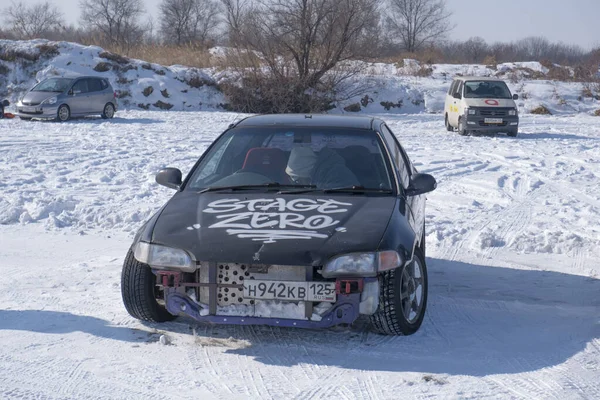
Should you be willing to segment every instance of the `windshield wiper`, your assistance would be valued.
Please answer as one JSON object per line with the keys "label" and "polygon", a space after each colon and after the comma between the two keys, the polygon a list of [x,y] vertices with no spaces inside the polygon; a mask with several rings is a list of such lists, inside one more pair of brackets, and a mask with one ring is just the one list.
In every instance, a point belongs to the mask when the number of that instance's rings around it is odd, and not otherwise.
{"label": "windshield wiper", "polygon": [[301,184],[283,184],[276,182],[269,182],[271,183],[248,185],[220,186],[214,187],[208,187],[197,192],[199,193],[203,193],[215,191],[226,190],[248,190],[265,188],[270,189],[283,189],[292,188],[311,189],[315,189],[317,185]]}
{"label": "windshield wiper", "polygon": [[386,194],[393,193],[393,190],[389,189],[375,188],[366,188],[363,186],[357,185],[352,186],[334,188],[322,189],[323,193],[333,193],[337,192],[344,193],[384,193]]}

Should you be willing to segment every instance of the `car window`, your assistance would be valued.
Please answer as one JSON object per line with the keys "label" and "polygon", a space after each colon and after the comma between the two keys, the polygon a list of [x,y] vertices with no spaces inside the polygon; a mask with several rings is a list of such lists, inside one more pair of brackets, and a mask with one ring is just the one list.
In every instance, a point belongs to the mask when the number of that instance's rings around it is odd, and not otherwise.
{"label": "car window", "polygon": [[458,85],[458,81],[456,80],[454,80],[451,85],[448,91],[449,96],[450,95],[453,95],[455,92],[456,86]]}
{"label": "car window", "polygon": [[389,168],[385,158],[381,140],[375,131],[358,129],[295,127],[240,127],[229,130],[209,149],[193,172],[186,187],[195,191],[207,187],[254,185],[275,182],[282,184],[310,184],[322,189],[360,185],[368,188],[393,189]]}
{"label": "car window", "polygon": [[385,139],[390,149],[393,158],[398,170],[399,178],[404,189],[408,188],[410,183],[411,169],[410,162],[408,162],[408,159],[397,139],[390,129],[386,125],[382,125],[382,130]]}
{"label": "car window", "polygon": [[462,95],[463,83],[463,81],[459,81],[459,83],[455,89],[455,90],[454,94],[458,93]]}
{"label": "car window", "polygon": [[64,78],[51,78],[43,81],[38,84],[32,88],[32,91],[41,92],[64,92],[69,86],[72,82],[72,79]]}
{"label": "car window", "polygon": [[512,98],[510,91],[505,83],[501,81],[469,81],[465,83],[465,98],[487,98],[510,99]]}
{"label": "car window", "polygon": [[102,80],[98,79],[90,78],[92,79],[88,79],[88,88],[89,92],[97,92],[102,91],[102,86],[101,81]]}
{"label": "car window", "polygon": [[74,93],[86,93],[89,91],[88,86],[88,80],[86,79],[80,79],[74,84],[72,89]]}

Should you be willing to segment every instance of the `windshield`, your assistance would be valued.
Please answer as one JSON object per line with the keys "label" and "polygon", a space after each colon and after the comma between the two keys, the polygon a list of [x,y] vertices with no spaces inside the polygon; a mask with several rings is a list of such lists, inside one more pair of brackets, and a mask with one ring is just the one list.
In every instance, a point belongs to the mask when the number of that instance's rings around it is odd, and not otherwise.
{"label": "windshield", "polygon": [[51,78],[41,82],[34,87],[31,91],[40,92],[63,92],[69,87],[73,80],[66,78]]}
{"label": "windshield", "polygon": [[392,189],[390,175],[380,140],[376,132],[368,130],[340,128],[294,127],[240,127],[228,131],[213,145],[194,171],[185,190],[201,190],[209,188],[273,184],[265,187],[289,186],[310,187],[316,190],[355,187],[388,190]]}
{"label": "windshield", "polygon": [[464,98],[487,98],[508,99],[512,99],[510,91],[505,83],[501,81],[465,81]]}

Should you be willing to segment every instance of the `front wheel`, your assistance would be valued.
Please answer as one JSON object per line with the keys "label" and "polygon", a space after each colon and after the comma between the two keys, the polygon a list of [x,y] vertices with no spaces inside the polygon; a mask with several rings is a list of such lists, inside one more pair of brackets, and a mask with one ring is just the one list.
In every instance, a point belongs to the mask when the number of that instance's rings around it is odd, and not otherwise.
{"label": "front wheel", "polygon": [[101,116],[104,119],[112,119],[114,116],[115,112],[115,108],[113,104],[111,103],[107,103],[104,108],[102,113]]}
{"label": "front wheel", "polygon": [[465,128],[464,123],[462,118],[460,118],[458,124],[458,132],[461,136],[465,136],[469,134],[468,133]]}
{"label": "front wheel", "polygon": [[136,260],[131,249],[130,249],[124,262],[121,279],[121,292],[123,301],[126,309],[131,316],[141,320],[153,322],[164,322],[172,320],[176,317],[169,313],[163,305],[159,303],[157,298],[161,295],[156,284],[156,277],[149,266]]}
{"label": "front wheel", "polygon": [[26,121],[30,121],[33,119],[30,117],[26,117],[20,116],[19,118],[22,120]]}
{"label": "front wheel", "polygon": [[448,132],[453,132],[454,130],[454,129],[450,124],[448,119],[448,115],[446,113],[445,120],[445,126]]}
{"label": "front wheel", "polygon": [[428,288],[427,270],[424,258],[419,248],[414,251],[413,260],[405,266],[385,272],[379,276],[380,292],[378,309],[371,317],[371,322],[374,330],[380,333],[390,335],[410,335],[415,333],[421,325],[426,311]]}
{"label": "front wheel", "polygon": [[56,120],[59,122],[65,122],[69,120],[71,115],[70,114],[70,110],[68,106],[64,104],[58,107]]}
{"label": "front wheel", "polygon": [[506,134],[510,137],[516,137],[518,135],[518,131],[516,130],[512,131],[511,131]]}

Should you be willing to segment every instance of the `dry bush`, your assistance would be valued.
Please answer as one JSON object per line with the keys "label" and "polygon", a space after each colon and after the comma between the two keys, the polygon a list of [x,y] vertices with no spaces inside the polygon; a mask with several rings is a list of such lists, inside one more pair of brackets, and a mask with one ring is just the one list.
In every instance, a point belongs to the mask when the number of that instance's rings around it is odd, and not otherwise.
{"label": "dry bush", "polygon": [[594,112],[594,116],[599,116],[600,118],[600,109],[598,109]]}
{"label": "dry bush", "polygon": [[545,106],[541,105],[536,108],[530,111],[531,114],[542,115],[552,115],[552,113]]}
{"label": "dry bush", "polygon": [[551,80],[562,81],[570,81],[572,78],[571,72],[569,68],[564,67],[560,66],[552,66],[549,70],[548,75],[547,73],[547,78]]}
{"label": "dry bush", "polygon": [[497,69],[497,65],[498,63],[495,56],[493,55],[489,55],[484,58],[483,63],[485,65],[489,68],[494,70]]}
{"label": "dry bush", "polygon": [[179,46],[151,45],[140,45],[131,48],[129,52],[129,57],[140,59],[152,63],[163,65],[184,65],[189,67],[206,68],[216,66],[211,62],[212,58],[209,52],[204,48],[189,45]]}

